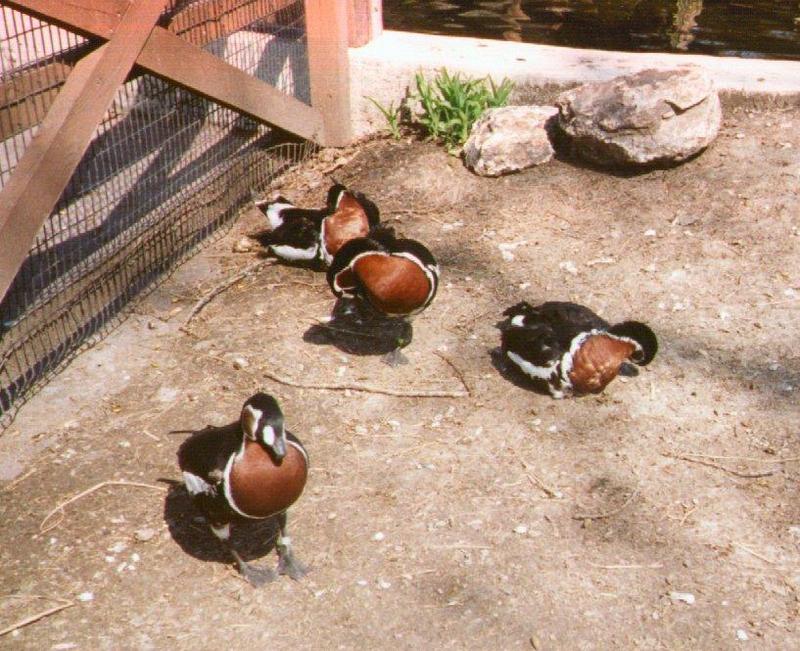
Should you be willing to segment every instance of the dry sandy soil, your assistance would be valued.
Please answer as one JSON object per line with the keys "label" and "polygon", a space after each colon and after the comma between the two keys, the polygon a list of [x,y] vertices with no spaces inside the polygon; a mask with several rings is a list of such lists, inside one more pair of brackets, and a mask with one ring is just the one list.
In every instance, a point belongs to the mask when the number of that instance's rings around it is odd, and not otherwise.
{"label": "dry sandy soil", "polygon": [[[435,303],[417,319],[407,366],[392,370],[375,355],[353,354],[327,342],[317,324],[335,303],[321,274],[284,266],[263,266],[214,298],[189,324],[190,335],[179,329],[199,298],[259,259],[256,252],[235,253],[232,246],[261,222],[253,210],[140,304],[131,318],[31,400],[0,440],[0,573],[0,629],[50,608],[71,606],[0,638],[0,647],[12,649],[209,649],[230,648],[709,649],[797,647],[800,603],[800,445],[798,441],[800,246],[797,187],[800,182],[800,109],[727,107],[723,131],[708,152],[678,168],[623,178],[563,159],[505,179],[480,179],[432,144],[376,140],[342,153],[325,152],[272,187],[302,205],[320,205],[338,156],[337,178],[373,197],[400,232],[427,242],[440,260],[444,280]],[[289,514],[296,554],[313,569],[301,583],[284,578],[257,591],[237,577],[181,490],[158,481],[179,478],[174,454],[183,437],[168,431],[230,422],[256,387],[279,397],[291,428],[310,449],[313,466],[306,492]],[[651,324],[660,337],[661,353],[637,378],[617,379],[602,396],[557,402],[512,381],[493,356],[502,308],[520,300],[580,300],[612,320],[635,317]],[[275,564],[269,522],[239,536],[259,563]],[[359,384],[411,394],[433,390],[467,394],[460,397],[404,397],[341,387]],[[106,485],[45,518],[59,504],[109,479],[146,486]]]}

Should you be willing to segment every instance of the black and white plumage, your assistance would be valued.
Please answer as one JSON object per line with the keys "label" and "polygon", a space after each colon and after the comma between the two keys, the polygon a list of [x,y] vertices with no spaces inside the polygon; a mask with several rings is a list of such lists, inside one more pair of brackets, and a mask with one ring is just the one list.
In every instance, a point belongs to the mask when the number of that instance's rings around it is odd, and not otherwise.
{"label": "black and white plumage", "polygon": [[394,350],[383,359],[392,366],[407,362],[400,349],[411,343],[413,335],[410,319],[428,307],[435,297],[439,282],[439,268],[433,255],[422,243],[409,239],[397,238],[391,228],[378,227],[372,230],[368,236],[351,240],[340,249],[328,270],[327,279],[332,291],[338,298],[353,302],[357,316],[355,326],[367,336],[393,339]]}
{"label": "black and white plumage", "polygon": [[325,208],[317,209],[298,208],[282,196],[271,201],[258,200],[254,203],[266,217],[270,228],[251,235],[277,257],[290,262],[302,263],[325,268],[331,263],[334,255],[350,239],[366,235],[371,229],[379,224],[380,219],[378,207],[363,194],[352,191],[340,184],[335,184],[329,189]]}
{"label": "black and white plumage", "polygon": [[629,360],[640,366],[651,363],[658,349],[657,337],[648,326],[636,321],[626,321],[613,326],[586,307],[571,302],[547,302],[535,307],[526,302],[521,302],[505,310],[506,320],[501,323],[501,345],[504,356],[529,378],[546,387],[552,397],[559,399],[567,396],[601,392],[618,374],[622,365]]}
{"label": "black and white plumage", "polygon": [[439,267],[432,253],[421,243],[415,240],[396,237],[393,229],[381,227],[372,230],[369,236],[350,240],[336,255],[327,273],[327,279],[333,293],[338,297],[346,296],[368,304],[381,315],[392,317],[408,317],[418,314],[430,305],[437,292],[439,281]]}
{"label": "black and white plumage", "polygon": [[230,525],[238,521],[262,519],[277,515],[280,532],[276,548],[279,558],[278,572],[299,580],[306,570],[294,559],[286,526],[286,510],[302,493],[308,470],[308,454],[300,441],[285,429],[283,414],[273,396],[257,393],[245,402],[239,420],[225,427],[210,427],[195,433],[179,447],[178,460],[187,490],[207,520],[213,532],[223,543],[236,562],[242,575],[256,586],[275,578],[273,571],[256,568],[244,562],[230,543]]}

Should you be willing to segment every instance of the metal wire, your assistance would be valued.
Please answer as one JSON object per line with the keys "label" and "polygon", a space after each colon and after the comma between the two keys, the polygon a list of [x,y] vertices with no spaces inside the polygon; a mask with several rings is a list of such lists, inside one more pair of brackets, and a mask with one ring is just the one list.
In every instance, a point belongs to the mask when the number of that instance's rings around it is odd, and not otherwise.
{"label": "metal wire", "polygon": [[[253,191],[265,187],[273,177],[309,155],[314,146],[304,141],[287,141],[285,135],[145,73],[126,82],[120,89],[58,203],[44,225],[0,307],[0,428],[7,426],[21,402],[84,346],[109,330],[124,315],[126,306],[192,253],[210,235],[230,223]],[[176,0],[166,10],[170,31],[307,104],[310,96],[303,1],[245,0],[221,3],[217,0]],[[97,43],[4,7],[0,19],[0,187],[5,185],[75,61]]]}

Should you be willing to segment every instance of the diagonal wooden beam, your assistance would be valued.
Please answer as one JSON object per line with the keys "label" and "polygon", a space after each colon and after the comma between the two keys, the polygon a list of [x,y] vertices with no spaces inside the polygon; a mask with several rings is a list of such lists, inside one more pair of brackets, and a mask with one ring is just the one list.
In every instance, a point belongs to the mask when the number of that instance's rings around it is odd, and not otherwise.
{"label": "diagonal wooden beam", "polygon": [[[341,129],[344,123],[349,124],[349,114],[334,121],[326,133],[320,111],[272,87],[158,26],[152,32],[137,60],[137,64],[149,72],[222,105],[245,114],[263,123],[271,124],[309,140],[325,144],[334,139],[333,129]],[[28,0],[2,0],[3,4],[84,35],[108,39],[111,34],[108,18],[118,0]],[[95,11],[84,14],[75,8],[95,7]]]}
{"label": "diagonal wooden beam", "polygon": [[164,0],[133,0],[123,14],[110,41],[82,59],[74,68],[41,124],[36,134],[0,195],[0,297],[4,296],[19,268],[26,257],[40,227],[55,205],[91,141],[94,132],[110,105],[118,88],[125,80],[164,8]]}

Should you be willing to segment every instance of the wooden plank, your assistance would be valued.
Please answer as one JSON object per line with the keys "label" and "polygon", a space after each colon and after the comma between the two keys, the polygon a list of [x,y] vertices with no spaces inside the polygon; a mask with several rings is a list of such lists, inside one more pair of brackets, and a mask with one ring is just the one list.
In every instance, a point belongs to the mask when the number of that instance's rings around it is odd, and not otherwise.
{"label": "wooden plank", "polygon": [[64,82],[72,68],[64,63],[57,62],[24,71],[13,77],[7,82],[0,84],[0,140],[4,140],[38,124],[57,95],[60,87]]}
{"label": "wooden plank", "polygon": [[222,105],[310,140],[319,141],[323,138],[324,128],[320,112],[211,54],[197,48],[162,28],[156,28],[136,63],[154,74]]}
{"label": "wooden plank", "polygon": [[[324,131],[319,111],[255,78],[159,27],[152,32],[136,63],[151,73],[194,92],[222,105],[316,142],[322,142]],[[76,19],[65,11],[62,2],[54,2],[50,18],[66,28],[104,38],[105,34],[90,32],[96,25],[89,21],[72,24],[65,21]],[[294,3],[287,0],[270,0],[269,6],[263,5],[263,9],[276,10]],[[13,4],[22,5],[44,4],[43,0],[19,0]],[[231,0],[221,0],[220,11],[231,5]],[[198,12],[203,5],[193,5]],[[218,33],[212,29],[209,33]],[[90,0],[79,0],[86,3]]]}
{"label": "wooden plank", "polygon": [[322,112],[325,129],[323,143],[327,146],[344,146],[352,140],[349,94],[348,56],[347,49],[348,8],[346,2],[331,2],[327,0],[304,0],[306,21],[311,97],[313,106]]}
{"label": "wooden plank", "polygon": [[298,0],[250,0],[246,2],[239,0],[212,0],[199,5],[194,4],[178,10],[171,17],[168,30],[195,45],[201,46],[214,40],[231,34],[242,29],[261,18],[270,16],[296,3]]}
{"label": "wooden plank", "polygon": [[348,0],[348,47],[361,47],[378,37],[383,32],[382,0]]}
{"label": "wooden plank", "polygon": [[130,4],[128,0],[4,0],[2,4],[30,15],[45,22],[67,28],[77,32],[84,36],[100,36],[106,39],[110,38],[119,23],[121,17]]}
{"label": "wooden plank", "polygon": [[136,0],[128,8],[119,22],[110,41],[79,61],[68,78],[10,179],[0,194],[0,297],[4,296],[29,250],[42,224],[54,207],[90,142],[96,128],[102,119],[118,88],[124,81],[163,10],[163,0]]}

